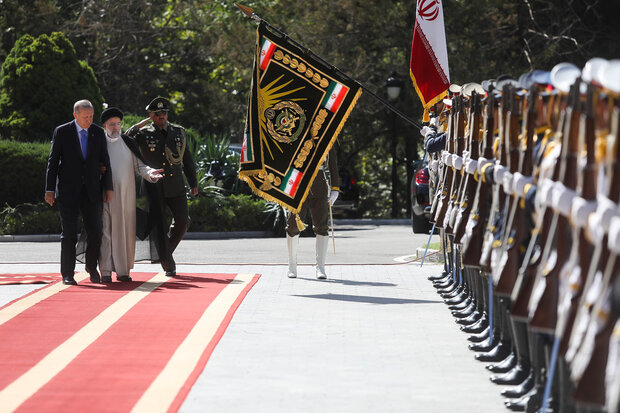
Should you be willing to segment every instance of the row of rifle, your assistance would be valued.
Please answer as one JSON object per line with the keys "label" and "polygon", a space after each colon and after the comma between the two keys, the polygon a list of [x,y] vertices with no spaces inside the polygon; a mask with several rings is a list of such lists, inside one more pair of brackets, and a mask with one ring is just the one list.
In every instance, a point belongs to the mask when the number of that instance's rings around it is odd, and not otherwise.
{"label": "row of rifle", "polygon": [[444,130],[445,148],[435,154],[430,166],[435,195],[432,202],[432,220],[440,230],[446,261],[444,273],[431,278],[471,343],[469,347],[493,374],[489,379],[501,385],[506,407],[514,411],[545,412],[620,412],[620,93],[615,79],[605,88],[605,80],[583,79],[580,72],[562,70],[555,80],[552,72],[548,84],[532,82],[527,87],[516,81],[496,82],[497,88],[469,84],[458,91],[451,87],[451,99],[436,113],[438,133]]}

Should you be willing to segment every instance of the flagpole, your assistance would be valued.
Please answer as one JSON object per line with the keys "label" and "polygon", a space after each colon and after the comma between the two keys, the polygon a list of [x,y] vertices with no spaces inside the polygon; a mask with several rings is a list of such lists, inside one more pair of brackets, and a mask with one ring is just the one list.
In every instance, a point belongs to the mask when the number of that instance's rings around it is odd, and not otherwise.
{"label": "flagpole", "polygon": [[363,84],[348,75],[325,60],[320,56],[293,39],[287,34],[279,29],[271,25],[266,21],[255,13],[252,8],[236,3],[235,4],[247,17],[260,23],[261,22],[265,23],[268,27],[282,36],[286,37],[289,41],[306,52],[306,53],[311,55],[331,69],[336,71],[346,78],[355,82],[366,92],[381,102],[385,106],[406,121],[421,130],[422,126],[398,109],[385,99],[379,96]]}

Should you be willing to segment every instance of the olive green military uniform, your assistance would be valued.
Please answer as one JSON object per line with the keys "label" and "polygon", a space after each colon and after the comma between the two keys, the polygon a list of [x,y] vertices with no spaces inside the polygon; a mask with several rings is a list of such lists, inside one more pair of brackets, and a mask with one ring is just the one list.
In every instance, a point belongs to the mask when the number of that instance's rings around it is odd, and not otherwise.
{"label": "olive green military uniform", "polygon": [[[187,179],[190,188],[197,187],[197,179],[195,166],[192,155],[187,147],[187,138],[183,127],[168,122],[166,129],[161,129],[154,125],[150,124],[139,129],[135,125],[127,131],[127,135],[134,139],[147,165],[156,169],[163,169],[162,178],[156,184],[146,183],[150,201],[157,198],[159,206],[155,207],[151,201],[151,212],[155,212],[157,217],[156,224],[158,231],[156,245],[163,269],[167,271],[175,271],[175,266],[172,254],[184,235],[190,223],[186,193],[186,188],[183,173]],[[165,208],[166,204],[171,212],[174,219],[167,235],[165,233]]]}
{"label": "olive green military uniform", "polygon": [[[337,152],[333,146],[328,155],[328,159],[318,172],[311,186],[310,191],[299,212],[299,217],[303,222],[309,209],[312,217],[314,234],[327,236],[329,228],[328,220],[329,216],[329,206],[328,202],[329,196],[331,190],[339,190],[340,182],[340,178],[338,169]],[[286,231],[289,236],[297,236],[300,232],[297,225],[295,214],[289,214],[287,221]],[[327,181],[324,169],[327,166],[330,176],[330,185]]]}

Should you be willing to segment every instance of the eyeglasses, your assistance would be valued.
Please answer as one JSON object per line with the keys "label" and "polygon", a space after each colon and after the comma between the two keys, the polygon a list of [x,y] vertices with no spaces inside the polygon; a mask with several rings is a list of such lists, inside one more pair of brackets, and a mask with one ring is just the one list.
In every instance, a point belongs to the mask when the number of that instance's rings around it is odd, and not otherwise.
{"label": "eyeglasses", "polygon": [[156,116],[164,116],[168,114],[168,111],[162,110],[153,112]]}

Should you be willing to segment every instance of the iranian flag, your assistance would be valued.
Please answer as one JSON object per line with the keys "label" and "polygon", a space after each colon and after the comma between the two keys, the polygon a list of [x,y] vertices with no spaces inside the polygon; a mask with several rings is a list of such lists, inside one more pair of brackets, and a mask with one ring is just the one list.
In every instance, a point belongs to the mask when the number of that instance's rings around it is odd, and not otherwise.
{"label": "iranian flag", "polygon": [[297,190],[300,182],[303,176],[303,174],[298,170],[294,168],[291,168],[283,179],[282,183],[279,188],[289,196],[294,197]]}
{"label": "iranian flag", "polygon": [[266,67],[274,52],[277,46],[267,39],[263,38],[261,42],[261,47],[259,65],[261,70],[265,70]]}
{"label": "iranian flag", "polygon": [[240,162],[252,162],[253,160],[252,149],[251,144],[248,143],[248,139],[249,137],[247,131],[244,135],[244,137],[241,149]]}
{"label": "iranian flag", "polygon": [[337,112],[341,104],[349,89],[345,86],[339,83],[331,80],[327,89],[326,94],[322,102],[322,106],[329,110],[333,113]]}
{"label": "iranian flag", "polygon": [[410,74],[412,81],[425,109],[424,120],[428,121],[428,109],[444,97],[450,83],[444,21],[441,0],[418,0],[416,10],[416,18],[412,43],[410,65]]}

